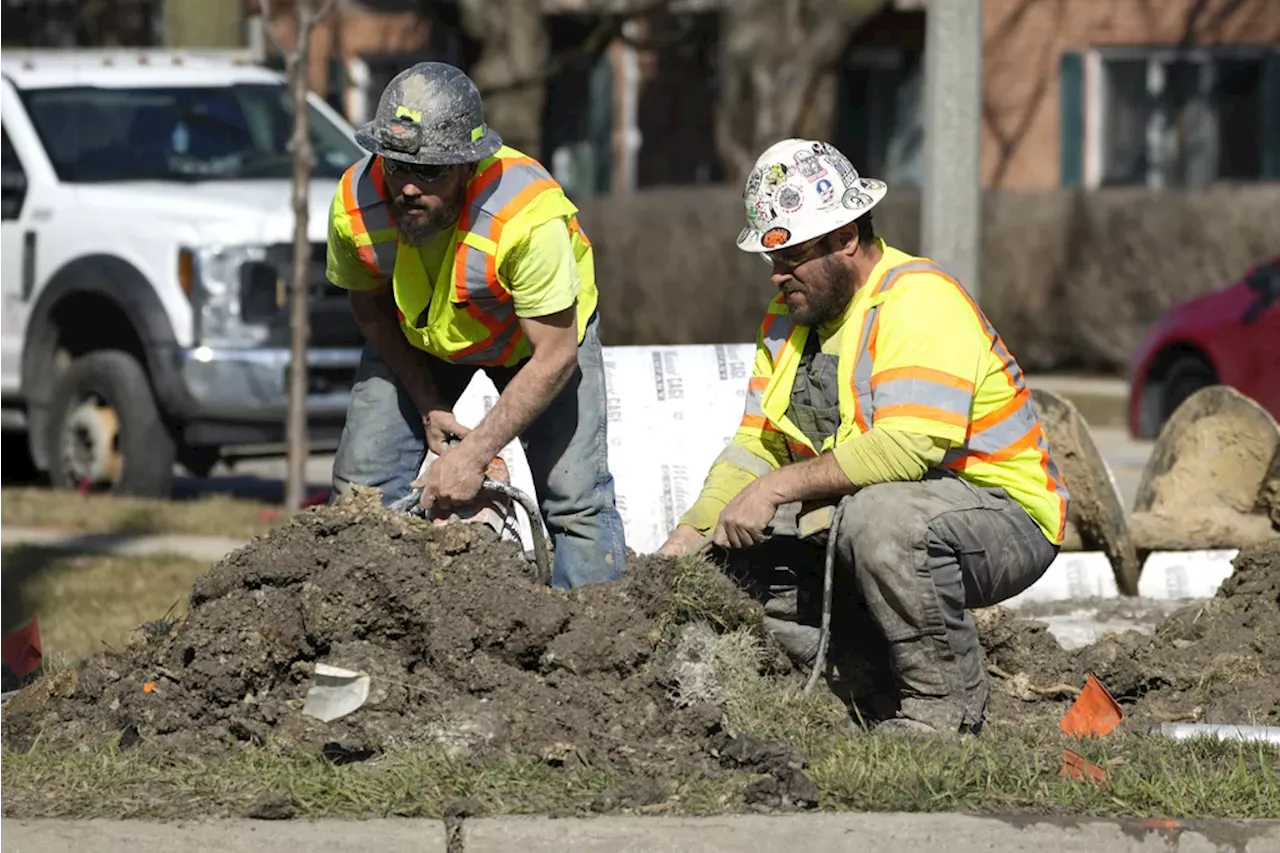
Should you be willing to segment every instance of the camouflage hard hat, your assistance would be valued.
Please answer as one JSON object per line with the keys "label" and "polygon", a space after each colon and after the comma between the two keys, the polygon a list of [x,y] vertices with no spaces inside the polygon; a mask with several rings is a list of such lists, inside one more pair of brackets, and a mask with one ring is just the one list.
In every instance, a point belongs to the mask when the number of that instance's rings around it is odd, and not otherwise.
{"label": "camouflage hard hat", "polygon": [[440,62],[421,62],[398,74],[383,90],[374,119],[356,130],[356,142],[367,150],[391,159],[422,165],[450,165],[479,161],[494,154],[503,144],[498,133],[486,125],[481,97],[472,80],[456,66]]}

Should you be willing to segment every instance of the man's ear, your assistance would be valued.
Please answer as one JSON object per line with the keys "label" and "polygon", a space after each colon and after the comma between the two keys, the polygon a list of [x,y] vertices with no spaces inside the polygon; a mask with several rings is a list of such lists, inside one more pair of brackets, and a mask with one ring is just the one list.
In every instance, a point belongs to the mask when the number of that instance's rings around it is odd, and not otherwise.
{"label": "man's ear", "polygon": [[859,247],[858,240],[860,235],[855,221],[841,227],[834,232],[835,241],[838,247],[836,251],[851,257],[856,253]]}

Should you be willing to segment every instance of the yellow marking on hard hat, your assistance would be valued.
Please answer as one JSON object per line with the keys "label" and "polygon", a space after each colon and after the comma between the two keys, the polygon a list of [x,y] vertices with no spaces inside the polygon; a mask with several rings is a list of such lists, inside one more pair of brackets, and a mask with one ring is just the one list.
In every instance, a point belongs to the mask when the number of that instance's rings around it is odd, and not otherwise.
{"label": "yellow marking on hard hat", "polygon": [[395,118],[406,117],[415,122],[420,122],[422,118],[422,111],[410,108],[401,105],[396,108]]}
{"label": "yellow marking on hard hat", "polygon": [[484,125],[480,125],[475,128],[471,131],[471,141],[476,141],[480,139],[484,134]]}

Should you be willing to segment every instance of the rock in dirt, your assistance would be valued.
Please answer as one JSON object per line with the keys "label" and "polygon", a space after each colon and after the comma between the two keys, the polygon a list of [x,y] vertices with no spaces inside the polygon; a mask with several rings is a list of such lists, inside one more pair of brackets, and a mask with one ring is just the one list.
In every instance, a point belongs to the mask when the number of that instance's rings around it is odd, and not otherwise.
{"label": "rock in dirt", "polygon": [[789,809],[793,808],[810,809],[818,806],[819,792],[816,784],[800,770],[792,767],[783,767],[772,770],[769,774],[749,784],[743,794],[748,804],[769,809]]}
{"label": "rock in dirt", "polygon": [[1130,630],[1069,653],[1060,648],[1041,623],[1028,623],[997,607],[975,614],[988,662],[1009,678],[995,678],[990,718],[999,721],[1016,721],[1064,713],[1074,697],[1035,694],[1028,686],[1050,686],[1062,682],[1080,687],[1089,673],[1095,674],[1120,705],[1129,724],[1140,728],[1150,724],[1177,721],[1271,725],[1280,724],[1280,538],[1242,548],[1233,562],[1233,571],[1213,599],[1175,611],[1150,635]]}
{"label": "rock in dirt", "polygon": [[298,807],[286,797],[278,792],[268,791],[261,796],[246,810],[245,816],[251,819],[270,820],[288,820],[294,818],[298,813]]}
{"label": "rock in dirt", "polygon": [[[623,581],[563,592],[535,584],[518,544],[501,540],[483,525],[436,526],[385,511],[368,493],[347,503],[309,509],[225,558],[195,582],[187,616],[168,634],[91,658],[66,686],[43,678],[7,707],[3,739],[12,746],[32,742],[36,736],[68,744],[135,725],[144,748],[214,758],[254,742],[301,746],[342,763],[417,744],[442,746],[454,754],[487,750],[565,763],[706,761],[708,737],[716,714],[703,705],[684,709],[671,699],[663,667],[659,620],[675,607],[671,560],[635,556]],[[301,714],[316,662],[369,674],[369,697],[357,711],[327,724]],[[759,610],[727,580],[711,572],[730,623]]]}

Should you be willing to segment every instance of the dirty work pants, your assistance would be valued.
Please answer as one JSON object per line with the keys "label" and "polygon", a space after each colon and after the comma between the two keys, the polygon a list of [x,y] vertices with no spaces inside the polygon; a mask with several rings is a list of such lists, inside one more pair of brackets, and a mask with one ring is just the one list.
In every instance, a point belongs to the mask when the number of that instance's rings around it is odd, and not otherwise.
{"label": "dirty work pants", "polygon": [[[845,507],[837,535],[830,658],[839,667],[843,654],[881,651],[887,657],[902,716],[928,723],[941,731],[978,730],[985,717],[989,688],[975,626],[966,609],[995,605],[1025,590],[1042,576],[1058,552],[1033,520],[1004,490],[977,487],[955,475],[931,471],[923,481],[875,484],[844,498]],[[741,557],[757,593],[763,598],[769,628],[794,660],[811,664],[817,653],[822,597],[823,545],[791,537],[778,537]]]}
{"label": "dirty work pants", "polygon": [[[593,315],[578,350],[578,368],[564,387],[520,437],[541,510],[554,547],[553,586],[560,589],[619,579],[625,569],[626,553],[622,521],[615,503],[614,481],[608,465],[606,425],[607,407],[602,351],[598,331],[598,315]],[[423,420],[401,384],[370,344],[365,344],[333,467],[334,497],[345,493],[353,483],[381,489],[384,506],[407,494],[426,454]],[[471,380],[477,367],[455,364],[427,356],[431,372],[443,401],[452,408]],[[509,368],[483,368],[501,394],[520,366]]]}

